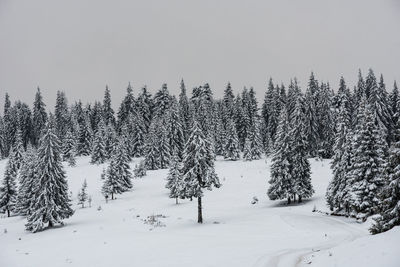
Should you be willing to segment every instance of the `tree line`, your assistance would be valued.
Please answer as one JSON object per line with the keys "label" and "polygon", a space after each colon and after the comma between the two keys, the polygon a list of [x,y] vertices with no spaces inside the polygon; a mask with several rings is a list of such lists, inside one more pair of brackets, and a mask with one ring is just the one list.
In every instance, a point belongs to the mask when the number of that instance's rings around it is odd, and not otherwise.
{"label": "tree line", "polygon": [[[399,172],[400,143],[399,124],[400,102],[396,83],[388,94],[382,75],[378,82],[371,68],[364,80],[360,70],[358,84],[351,91],[341,77],[339,88],[335,90],[326,82],[319,82],[312,72],[304,93],[295,79],[291,80],[288,86],[276,84],[270,79],[260,108],[253,88],[244,88],[236,97],[229,82],[226,87],[222,99],[215,99],[208,83],[193,89],[190,97],[182,79],[178,96],[170,95],[166,83],[153,95],[143,86],[135,97],[130,83],[117,112],[112,109],[110,89],[106,86],[103,101],[85,105],[78,101],[69,106],[65,92],[58,91],[54,113],[47,112],[41,93],[38,87],[32,109],[25,103],[17,100],[12,106],[9,94],[5,95],[4,114],[0,119],[0,157],[9,159],[0,192],[0,208],[9,213],[28,214],[28,229],[41,230],[45,223],[52,225],[71,215],[65,177],[61,162],[74,166],[76,156],[90,156],[92,164],[109,163],[104,173],[103,195],[111,197],[132,189],[129,163],[133,157],[144,157],[141,168],[151,170],[170,168],[166,187],[170,189],[170,198],[198,198],[198,221],[202,223],[201,202],[203,190],[221,186],[214,169],[215,156],[221,156],[226,160],[258,160],[265,154],[272,157],[270,185],[267,192],[270,199],[287,199],[288,203],[311,197],[314,191],[311,182],[309,157],[332,158],[333,179],[330,183],[326,196],[327,202],[333,213],[353,216],[364,220],[368,216],[379,213],[372,231],[379,232],[387,230],[399,223]],[[62,195],[54,197],[65,204],[54,203],[54,207],[63,212],[53,217],[39,202],[40,197],[31,195],[42,193],[45,205],[54,192],[47,192],[46,182],[55,184],[61,190],[55,190]],[[34,227],[29,221],[39,225]]]}

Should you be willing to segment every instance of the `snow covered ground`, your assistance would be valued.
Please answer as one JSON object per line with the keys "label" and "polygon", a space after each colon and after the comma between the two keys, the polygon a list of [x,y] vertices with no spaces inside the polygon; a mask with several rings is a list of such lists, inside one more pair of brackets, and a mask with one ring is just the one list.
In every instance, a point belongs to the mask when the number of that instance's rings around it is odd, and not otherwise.
{"label": "snow covered ground", "polygon": [[[269,176],[270,160],[228,162],[219,159],[216,164],[216,170],[223,185],[220,189],[206,192],[203,202],[205,224],[197,225],[197,201],[182,200],[176,206],[175,199],[168,199],[168,190],[164,188],[167,170],[149,171],[145,178],[133,180],[133,191],[117,196],[116,200],[105,203],[100,191],[102,183],[100,175],[105,165],[95,166],[89,164],[89,157],[79,158],[75,168],[66,167],[70,190],[73,194],[75,213],[63,226],[33,234],[24,230],[25,219],[21,217],[0,218],[0,267],[35,267],[82,266],[86,267],[135,266],[269,266],[376,266],[400,267],[400,227],[380,235],[372,236],[367,231],[369,223],[360,224],[351,219],[330,216],[312,212],[314,206],[319,210],[326,210],[324,195],[331,176],[329,161],[312,161],[312,181],[316,192],[313,198],[299,205],[288,206],[283,202],[268,200],[266,194]],[[76,203],[76,196],[85,178],[87,180],[89,193],[92,197],[92,207],[81,209]],[[150,215],[163,215],[156,219],[161,223],[157,228],[144,222]],[[4,173],[5,161],[0,161],[0,176]],[[256,205],[250,204],[254,195],[260,200]],[[131,166],[139,162],[135,159]]]}

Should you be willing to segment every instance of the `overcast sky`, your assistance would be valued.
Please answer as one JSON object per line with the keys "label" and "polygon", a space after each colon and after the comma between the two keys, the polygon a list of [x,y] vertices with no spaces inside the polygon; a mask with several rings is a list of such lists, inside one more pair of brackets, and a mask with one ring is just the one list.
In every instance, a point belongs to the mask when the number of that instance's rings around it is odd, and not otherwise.
{"label": "overcast sky", "polygon": [[123,98],[129,80],[136,91],[145,84],[153,93],[166,81],[172,93],[177,93],[180,79],[184,78],[188,88],[209,82],[216,96],[220,97],[228,80],[237,92],[246,86],[254,86],[261,101],[268,78],[287,84],[290,78],[297,76],[303,88],[312,69],[319,80],[330,81],[332,86],[336,87],[340,76],[344,76],[350,86],[356,81],[358,68],[365,73],[370,66],[378,73],[383,73],[389,90],[391,90],[394,78],[400,82],[400,0],[274,0],[201,0],[197,1],[183,0],[110,1],[98,0],[85,1],[81,0],[0,0],[0,97],[1,113],[5,91],[11,95],[12,101],[20,99],[31,105],[36,87],[40,86],[47,104],[53,109],[57,90],[65,90],[70,103],[80,98],[84,101],[102,100],[105,84],[110,86],[114,107]]}

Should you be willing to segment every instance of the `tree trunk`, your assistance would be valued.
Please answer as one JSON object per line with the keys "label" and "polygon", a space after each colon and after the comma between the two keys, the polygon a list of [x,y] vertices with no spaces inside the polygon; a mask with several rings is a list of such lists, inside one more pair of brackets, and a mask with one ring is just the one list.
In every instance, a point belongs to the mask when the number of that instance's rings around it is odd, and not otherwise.
{"label": "tree trunk", "polygon": [[202,212],[202,203],[201,196],[199,196],[198,199],[198,223],[203,223]]}
{"label": "tree trunk", "polygon": [[7,209],[7,216],[10,217],[10,211],[11,210]]}
{"label": "tree trunk", "polygon": [[178,198],[176,196],[176,204],[178,204]]}
{"label": "tree trunk", "polygon": [[114,195],[115,194],[111,193],[112,197],[112,200],[114,200]]}
{"label": "tree trunk", "polygon": [[287,204],[291,204],[291,200],[290,195],[287,200]]}
{"label": "tree trunk", "polygon": [[48,226],[49,228],[53,227],[53,222],[51,221],[50,220]]}
{"label": "tree trunk", "polygon": [[299,194],[298,199],[298,203],[301,203],[302,202],[302,198]]}

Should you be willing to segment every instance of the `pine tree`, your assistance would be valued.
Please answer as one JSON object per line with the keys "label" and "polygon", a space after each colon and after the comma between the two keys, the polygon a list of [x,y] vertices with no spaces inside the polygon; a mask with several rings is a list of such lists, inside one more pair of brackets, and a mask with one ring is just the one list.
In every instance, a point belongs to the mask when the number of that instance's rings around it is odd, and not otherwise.
{"label": "pine tree", "polygon": [[194,121],[191,131],[191,134],[185,146],[182,166],[183,187],[181,195],[187,198],[197,197],[198,201],[198,223],[203,223],[202,210],[202,203],[203,189],[211,190],[214,185],[217,189],[221,185],[215,172],[214,165],[214,158],[212,144],[206,137],[197,121]]}
{"label": "pine tree", "polygon": [[170,191],[169,197],[171,198],[175,198],[176,202],[177,205],[178,203],[178,198],[181,197],[183,184],[182,181],[181,168],[182,168],[180,160],[178,155],[176,151],[172,158],[171,163],[169,168],[169,172],[167,178],[167,182],[166,186]]}
{"label": "pine tree", "polygon": [[111,199],[114,199],[114,194],[120,194],[127,191],[132,188],[131,179],[131,174],[130,170],[128,157],[127,152],[124,146],[124,141],[119,141],[106,172],[106,177],[102,189],[103,194],[107,196],[111,195]]}
{"label": "pine tree", "polygon": [[120,108],[117,115],[118,119],[117,131],[119,134],[122,128],[122,127],[126,122],[130,114],[134,112],[135,103],[135,99],[133,95],[133,90],[130,83],[129,82],[127,89],[127,93],[124,99],[121,104]]}
{"label": "pine tree", "polygon": [[19,215],[30,215],[30,208],[32,203],[34,199],[32,197],[34,193],[33,186],[35,182],[36,176],[37,152],[29,145],[24,156],[19,175],[19,187],[17,199],[17,211]]}
{"label": "pine tree", "polygon": [[106,125],[111,124],[111,125],[115,125],[115,123],[114,110],[112,109],[111,102],[111,95],[108,86],[106,86],[105,93],[104,92],[103,107],[102,105],[103,111],[103,118]]}
{"label": "pine tree", "polygon": [[146,161],[142,160],[135,166],[134,173],[134,177],[136,178],[140,178],[144,176],[146,176],[147,168],[146,170],[145,162]]}
{"label": "pine tree", "polygon": [[380,233],[389,230],[395,226],[400,225],[400,121],[398,121],[393,135],[394,137],[394,141],[392,146],[389,152],[388,163],[385,169],[384,175],[384,179],[386,183],[380,195],[381,202],[381,206],[379,216],[375,220],[375,224],[371,227],[370,232],[374,234]]}
{"label": "pine tree", "polygon": [[51,118],[42,137],[38,151],[37,176],[33,187],[34,195],[32,199],[34,200],[30,208],[32,213],[28,217],[28,221],[26,225],[27,230],[34,232],[40,231],[44,229],[46,222],[50,228],[56,223],[62,223],[62,220],[73,215],[73,211],[70,206],[70,200],[68,196],[68,186],[62,164],[60,153],[60,145],[59,140],[55,133],[52,118]]}
{"label": "pine tree", "polygon": [[105,162],[107,158],[105,143],[105,125],[103,120],[100,120],[98,128],[96,134],[95,134],[92,148],[91,157],[91,163],[94,164],[101,164]]}
{"label": "pine tree", "polygon": [[55,121],[56,133],[60,139],[61,140],[63,140],[68,128],[69,124],[69,113],[68,108],[67,99],[64,92],[58,91],[57,90],[57,94],[56,103],[54,117],[55,115]]}
{"label": "pine tree", "polygon": [[76,141],[74,136],[70,130],[68,130],[65,136],[64,141],[62,147],[62,160],[68,162],[69,166],[73,167],[76,166],[76,160],[75,158],[77,153],[76,152]]}
{"label": "pine tree", "polygon": [[274,152],[272,160],[271,173],[271,177],[269,181],[270,186],[267,193],[271,200],[283,199],[287,198],[289,205],[291,202],[291,198],[294,192],[293,189],[293,185],[291,165],[291,159],[292,153],[291,153],[289,129],[288,118],[286,108],[283,109],[280,115],[278,127],[276,137]]}
{"label": "pine tree", "polygon": [[318,127],[319,129],[319,122],[317,117],[316,102],[316,95],[319,90],[318,82],[314,77],[314,73],[311,73],[309,83],[306,91],[305,98],[305,111],[306,135],[308,139],[307,141],[308,145],[309,156],[314,157],[317,155],[317,151],[319,136]]}
{"label": "pine tree", "polygon": [[16,171],[18,171],[19,170],[22,163],[23,157],[23,155],[25,151],[22,138],[22,132],[20,127],[19,126],[16,133],[15,142],[12,148],[12,152],[10,155],[10,160],[11,160]]}
{"label": "pine tree", "polygon": [[185,141],[185,143],[188,138],[190,129],[191,114],[190,113],[189,101],[187,96],[186,89],[183,79],[182,78],[180,86],[179,103],[179,117],[180,117],[182,121],[182,125]]}
{"label": "pine tree", "polygon": [[343,196],[344,198],[346,192],[349,192],[350,185],[348,180],[350,168],[352,163],[352,146],[351,117],[350,111],[346,108],[347,104],[347,98],[343,98],[339,105],[339,110],[336,128],[333,160],[332,161],[331,167],[333,171],[333,178],[328,187],[326,197],[327,202],[331,210],[337,212],[345,208],[348,214],[350,210],[350,203],[344,203]]}
{"label": "pine tree", "polygon": [[11,125],[13,121],[13,119],[11,116],[11,110],[10,112],[11,106],[11,102],[8,93],[5,94],[3,117],[3,130],[4,128],[3,137],[3,147],[4,145],[3,151],[4,157],[8,157],[12,144],[13,136],[14,136]]}
{"label": "pine tree", "polygon": [[[398,119],[399,121],[400,111],[400,99],[399,92],[396,81],[395,80],[393,87],[393,89],[389,97],[389,109],[392,116],[392,119],[393,125],[397,125]],[[393,137],[394,139],[394,134]]]}
{"label": "pine tree", "polygon": [[170,161],[171,154],[170,153],[171,150],[168,135],[167,129],[166,129],[164,120],[160,120],[159,122],[157,134],[156,134],[158,149],[158,161],[159,167],[160,169],[164,169],[168,168]]}
{"label": "pine tree", "polygon": [[271,78],[269,81],[267,90],[265,94],[261,115],[263,122],[263,141],[265,152],[273,150],[278,123],[278,121],[280,114],[279,100],[279,96]]}
{"label": "pine tree", "polygon": [[374,122],[374,116],[369,106],[362,104],[359,111],[360,115],[359,124],[356,129],[353,147],[354,151],[350,177],[354,182],[352,190],[353,194],[356,196],[353,205],[354,210],[357,214],[357,218],[364,219],[370,215],[376,213],[379,203],[378,197],[376,197],[383,184],[382,170],[384,166],[385,150],[385,143],[381,138],[380,132],[375,123]]}
{"label": "pine tree", "polygon": [[0,115],[0,159],[1,159],[5,158],[6,152],[5,153],[6,145],[6,140],[5,135],[4,122],[2,117]]}
{"label": "pine tree", "polygon": [[259,119],[254,119],[254,121],[251,126],[249,130],[248,136],[246,139],[244,150],[244,154],[243,156],[245,160],[257,160],[261,158],[263,145],[262,142],[261,138],[260,125]]}
{"label": "pine tree", "polygon": [[289,130],[289,136],[291,136],[290,145],[290,151],[292,155],[290,160],[291,162],[291,176],[293,187],[294,201],[296,198],[296,194],[298,197],[298,202],[301,202],[303,198],[308,198],[312,196],[314,192],[313,187],[311,183],[311,176],[310,164],[307,158],[307,137],[305,134],[305,117],[303,109],[303,102],[300,96],[297,100]]}
{"label": "pine tree", "polygon": [[140,157],[144,155],[145,144],[145,140],[147,132],[146,125],[144,121],[142,116],[141,116],[137,114],[136,115],[131,117],[131,121],[130,123],[132,130],[131,134],[131,138],[133,154],[134,157]]}
{"label": "pine tree", "polygon": [[33,144],[36,148],[39,145],[38,142],[41,136],[41,133],[45,127],[47,120],[47,114],[45,110],[45,105],[40,90],[39,86],[36,93],[35,98],[35,100],[33,106],[33,122],[32,120],[33,126]]}
{"label": "pine tree", "polygon": [[154,119],[150,126],[149,131],[149,132],[146,138],[145,151],[145,160],[146,168],[149,170],[156,170],[160,168],[158,159],[159,157],[159,147],[157,141],[157,124],[155,120]]}
{"label": "pine tree", "polygon": [[223,153],[224,159],[231,160],[237,160],[240,158],[240,154],[239,143],[238,139],[234,122],[231,118],[228,118],[227,124],[226,135],[224,142],[224,151]]}
{"label": "pine tree", "polygon": [[10,213],[15,211],[17,198],[17,190],[15,181],[16,179],[17,174],[14,169],[9,159],[5,172],[4,177],[4,178],[2,182],[2,186],[0,188],[0,210],[3,211],[7,212],[7,216],[10,217]]}
{"label": "pine tree", "polygon": [[331,91],[328,84],[322,83],[320,89],[318,96],[318,101],[317,105],[319,126],[319,134],[318,155],[322,158],[331,158],[333,154],[334,134],[334,120],[333,115],[331,110],[332,106],[331,102],[332,98]]}
{"label": "pine tree", "polygon": [[179,158],[181,159],[183,150],[185,143],[185,139],[182,120],[179,116],[178,104],[174,98],[173,99],[171,105],[167,113],[166,124],[166,132],[169,146],[170,150],[168,154],[173,155],[176,151]]}
{"label": "pine tree", "polygon": [[144,125],[145,133],[147,133],[149,129],[151,122],[152,118],[153,102],[151,94],[148,91],[146,86],[142,87],[142,88],[141,92],[138,97],[136,105],[137,107],[137,113],[139,119],[143,121]]}
{"label": "pine tree", "polygon": [[116,133],[114,127],[111,125],[113,124],[108,124],[107,126],[106,124],[104,135],[105,133],[105,150],[107,159],[110,159],[113,153],[115,144],[116,142]]}
{"label": "pine tree", "polygon": [[92,146],[92,131],[89,120],[88,115],[84,116],[84,121],[80,124],[79,131],[79,137],[77,147],[78,155],[85,156],[86,156],[90,155]]}
{"label": "pine tree", "polygon": [[157,92],[154,97],[154,116],[159,118],[163,116],[170,106],[171,100],[167,86],[167,84],[163,84],[161,89],[158,91]]}
{"label": "pine tree", "polygon": [[87,187],[87,184],[86,179],[85,179],[80,190],[80,193],[79,191],[77,198],[78,196],[78,205],[82,205],[82,208],[84,208],[84,205],[87,200],[88,200],[88,195],[86,191]]}
{"label": "pine tree", "polygon": [[368,78],[367,76],[369,95],[368,102],[372,111],[374,117],[375,123],[380,129],[384,135],[388,142],[390,142],[390,138],[392,123],[390,114],[388,106],[385,86],[382,75],[378,86],[373,72],[370,68]]}

